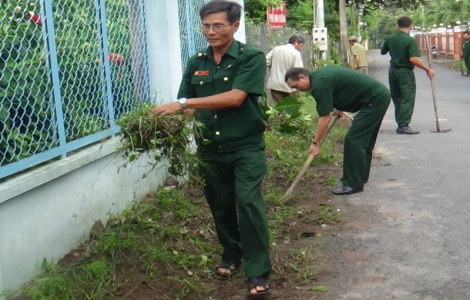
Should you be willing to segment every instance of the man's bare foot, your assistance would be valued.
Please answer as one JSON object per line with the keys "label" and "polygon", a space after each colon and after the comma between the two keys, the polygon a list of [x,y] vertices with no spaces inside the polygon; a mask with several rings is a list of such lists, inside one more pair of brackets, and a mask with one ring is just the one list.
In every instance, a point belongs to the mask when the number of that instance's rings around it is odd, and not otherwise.
{"label": "man's bare foot", "polygon": [[263,276],[259,277],[249,279],[250,284],[249,287],[249,295],[265,295],[271,292],[267,281],[267,279]]}

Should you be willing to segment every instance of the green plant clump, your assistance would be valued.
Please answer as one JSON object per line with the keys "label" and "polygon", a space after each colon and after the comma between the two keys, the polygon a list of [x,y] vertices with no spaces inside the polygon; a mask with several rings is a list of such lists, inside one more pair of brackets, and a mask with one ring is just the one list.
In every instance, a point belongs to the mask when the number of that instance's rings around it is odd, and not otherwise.
{"label": "green plant clump", "polygon": [[190,169],[195,165],[197,159],[190,147],[191,137],[195,132],[190,124],[192,117],[188,115],[181,113],[161,115],[162,114],[152,114],[151,110],[153,106],[151,104],[145,103],[134,111],[125,114],[121,119],[116,122],[121,128],[123,133],[122,144],[118,150],[127,158],[128,162],[132,162],[145,153],[155,160],[154,166],[166,158],[169,164],[168,170],[170,174],[178,176],[186,175]]}

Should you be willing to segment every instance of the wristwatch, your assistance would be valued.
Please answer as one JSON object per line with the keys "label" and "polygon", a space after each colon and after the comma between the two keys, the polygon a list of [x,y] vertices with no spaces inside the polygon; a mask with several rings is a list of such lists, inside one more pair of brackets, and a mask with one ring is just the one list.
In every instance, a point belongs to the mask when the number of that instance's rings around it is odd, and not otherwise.
{"label": "wristwatch", "polygon": [[187,98],[181,98],[177,100],[180,104],[182,108],[182,110],[183,110],[187,109],[187,105],[186,104]]}

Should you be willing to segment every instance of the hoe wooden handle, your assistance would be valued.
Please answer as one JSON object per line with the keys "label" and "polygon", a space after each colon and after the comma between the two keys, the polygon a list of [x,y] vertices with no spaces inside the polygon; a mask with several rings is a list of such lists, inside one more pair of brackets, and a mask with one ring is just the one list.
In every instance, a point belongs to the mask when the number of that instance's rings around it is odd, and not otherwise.
{"label": "hoe wooden handle", "polygon": [[[310,154],[304,164],[302,168],[299,172],[294,180],[284,195],[281,201],[286,201],[291,195],[303,176],[305,174],[314,158],[315,157],[311,154]],[[333,116],[329,123],[326,134],[324,136],[319,143],[319,146],[321,146],[331,129],[339,118],[336,114],[335,116]]]}

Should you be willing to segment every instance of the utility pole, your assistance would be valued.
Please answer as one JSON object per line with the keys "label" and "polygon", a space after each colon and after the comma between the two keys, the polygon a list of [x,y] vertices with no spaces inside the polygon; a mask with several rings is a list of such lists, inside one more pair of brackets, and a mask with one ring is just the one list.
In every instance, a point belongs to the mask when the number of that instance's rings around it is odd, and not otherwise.
{"label": "utility pole", "polygon": [[312,33],[313,39],[313,43],[317,45],[319,50],[320,50],[319,57],[324,60],[326,59],[326,51],[328,51],[328,31],[325,25],[325,16],[324,9],[323,0],[313,0],[313,28]]}
{"label": "utility pole", "polygon": [[348,43],[347,28],[346,9],[345,0],[339,0],[339,11],[340,31],[341,43],[340,47],[340,51],[342,58],[343,64],[342,62],[343,66],[348,67]]}
{"label": "utility pole", "polygon": [[316,13],[317,9],[316,0],[312,0],[313,10],[313,28],[317,27],[316,26]]}

